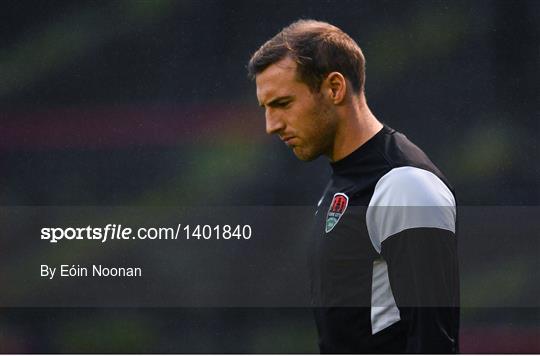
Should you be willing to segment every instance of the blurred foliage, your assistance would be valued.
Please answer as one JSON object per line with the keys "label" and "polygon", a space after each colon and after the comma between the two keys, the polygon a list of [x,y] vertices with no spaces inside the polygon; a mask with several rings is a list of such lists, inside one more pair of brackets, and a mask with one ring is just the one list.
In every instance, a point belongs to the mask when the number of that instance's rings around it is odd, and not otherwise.
{"label": "blurred foliage", "polygon": [[180,3],[170,0],[159,0],[155,1],[119,1],[99,6],[94,3],[80,6],[74,6],[68,15],[52,19],[51,23],[42,28],[27,32],[25,37],[18,43],[8,48],[0,48],[0,97],[5,96],[13,92],[21,91],[33,83],[53,74],[60,74],[64,67],[84,56],[93,56],[97,49],[107,43],[121,38],[135,31],[144,31],[144,27],[152,24],[171,14],[175,6]]}

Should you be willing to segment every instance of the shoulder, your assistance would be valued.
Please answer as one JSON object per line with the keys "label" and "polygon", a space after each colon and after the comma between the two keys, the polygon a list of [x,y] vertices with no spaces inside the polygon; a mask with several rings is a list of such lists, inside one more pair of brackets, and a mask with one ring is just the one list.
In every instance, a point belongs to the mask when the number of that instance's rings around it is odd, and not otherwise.
{"label": "shoulder", "polygon": [[410,166],[405,166],[392,169],[380,178],[376,184],[372,198],[369,204],[371,206],[455,206],[455,199],[449,187],[435,174],[427,170]]}
{"label": "shoulder", "polygon": [[430,171],[412,166],[403,166],[391,170],[379,179],[376,185],[366,213],[366,219],[369,235],[376,250],[380,252],[381,243],[391,236],[405,230],[415,228],[438,228],[455,232],[456,206],[455,198],[450,189],[437,175]]}

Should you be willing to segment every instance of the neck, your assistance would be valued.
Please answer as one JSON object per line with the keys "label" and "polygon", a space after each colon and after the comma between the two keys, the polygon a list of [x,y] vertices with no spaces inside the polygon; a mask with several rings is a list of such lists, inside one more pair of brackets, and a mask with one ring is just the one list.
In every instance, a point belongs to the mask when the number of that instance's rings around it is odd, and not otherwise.
{"label": "neck", "polygon": [[342,106],[337,110],[340,117],[333,146],[332,152],[329,156],[331,162],[335,162],[345,157],[357,149],[370,139],[381,130],[383,126],[372,113],[367,105],[363,92],[359,97],[350,98],[350,102]]}

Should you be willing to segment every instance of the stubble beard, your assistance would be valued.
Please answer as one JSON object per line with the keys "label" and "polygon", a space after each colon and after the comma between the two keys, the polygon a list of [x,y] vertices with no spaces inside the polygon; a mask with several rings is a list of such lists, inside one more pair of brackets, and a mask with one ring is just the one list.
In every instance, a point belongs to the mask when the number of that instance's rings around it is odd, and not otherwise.
{"label": "stubble beard", "polygon": [[314,129],[312,135],[313,138],[309,144],[309,146],[303,149],[300,147],[294,147],[293,151],[297,158],[300,160],[308,162],[313,160],[322,155],[329,157],[331,157],[332,153],[334,140],[335,138],[337,122],[330,107],[319,101],[320,105],[314,110]]}

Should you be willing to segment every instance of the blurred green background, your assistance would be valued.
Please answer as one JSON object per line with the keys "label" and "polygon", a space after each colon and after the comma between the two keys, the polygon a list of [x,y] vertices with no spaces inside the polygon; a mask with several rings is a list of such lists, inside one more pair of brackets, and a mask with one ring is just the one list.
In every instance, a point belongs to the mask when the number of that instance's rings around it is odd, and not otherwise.
{"label": "blurred green background", "polygon": [[[252,53],[276,32],[297,18],[313,18],[331,22],[349,33],[362,48],[367,59],[366,93],[369,105],[379,120],[401,131],[423,148],[453,183],[461,206],[538,206],[540,199],[538,82],[540,1],[251,1],[14,1],[1,3],[0,20],[0,200],[3,206],[32,205],[174,206],[181,205],[315,205],[331,170],[324,158],[306,164],[298,162],[285,146],[264,134],[264,116],[256,101],[254,84],[247,79],[245,67]],[[316,335],[309,310],[294,309],[2,309],[0,316],[0,352],[233,352],[238,353],[317,352]],[[470,301],[501,295],[516,306],[525,291],[523,286],[538,285],[538,229],[535,236],[515,236],[520,242],[511,254],[496,238],[487,250],[482,239],[468,244],[463,254],[468,273],[462,276],[462,295]],[[462,352],[540,352],[540,308],[485,308],[463,308]],[[538,288],[528,288],[527,293],[538,293]],[[2,236],[1,249],[9,237]]]}

